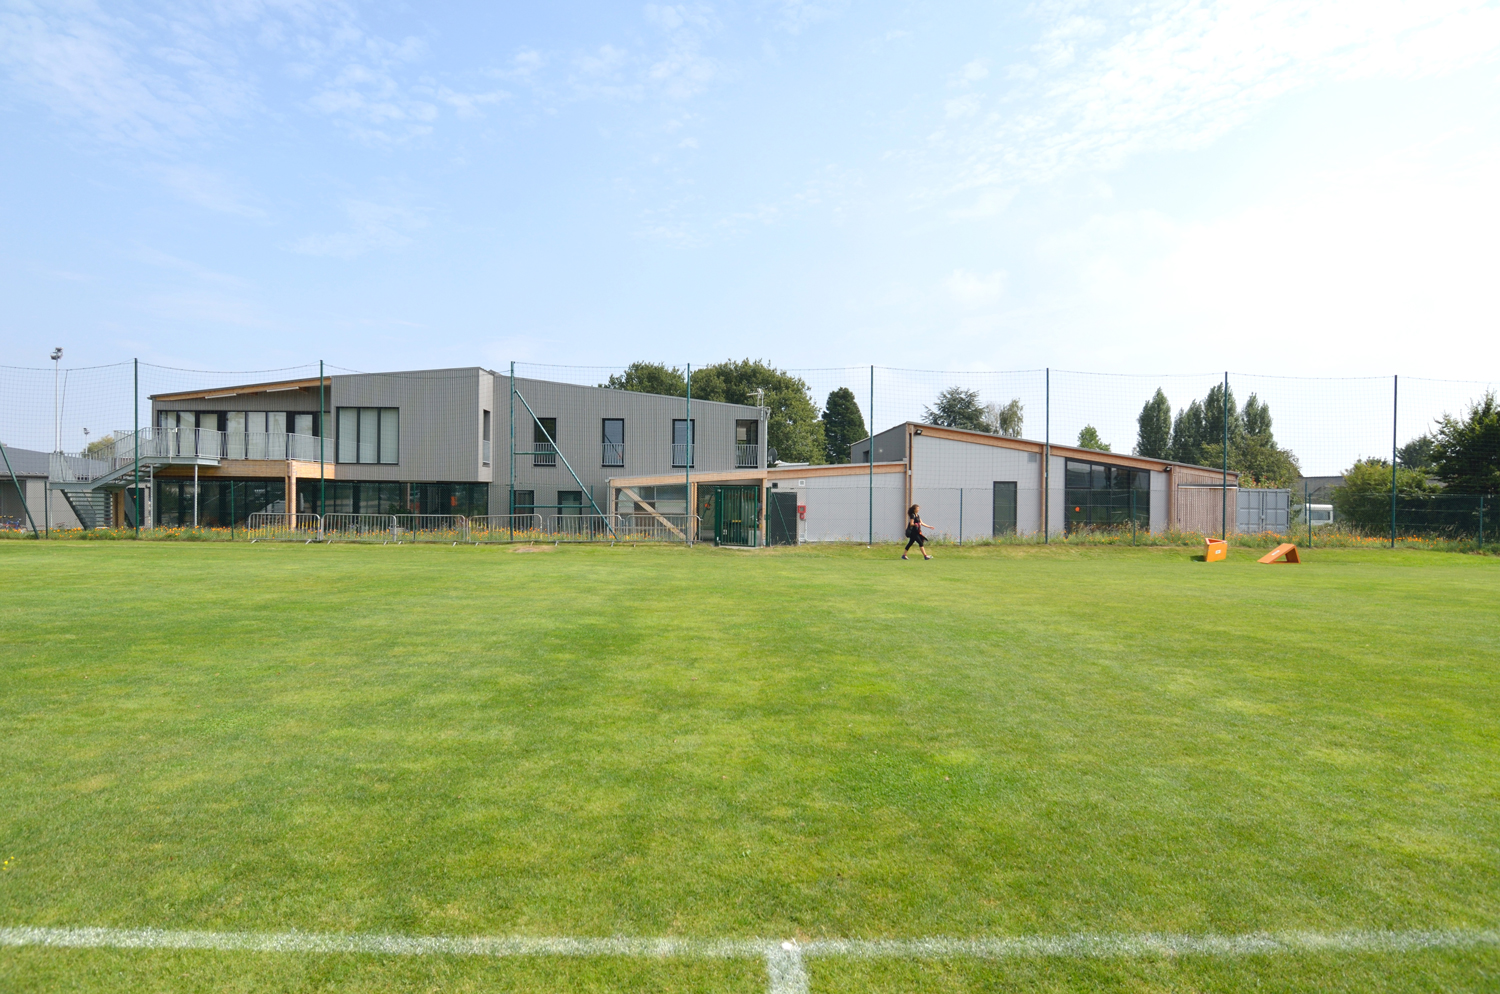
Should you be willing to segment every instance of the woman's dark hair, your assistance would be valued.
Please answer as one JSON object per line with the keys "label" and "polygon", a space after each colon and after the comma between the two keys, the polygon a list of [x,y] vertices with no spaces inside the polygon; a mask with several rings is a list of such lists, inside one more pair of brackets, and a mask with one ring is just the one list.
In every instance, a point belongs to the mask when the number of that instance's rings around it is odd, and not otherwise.
{"label": "woman's dark hair", "polygon": [[914,515],[917,513],[919,505],[915,503],[909,507],[908,512],[909,517]]}

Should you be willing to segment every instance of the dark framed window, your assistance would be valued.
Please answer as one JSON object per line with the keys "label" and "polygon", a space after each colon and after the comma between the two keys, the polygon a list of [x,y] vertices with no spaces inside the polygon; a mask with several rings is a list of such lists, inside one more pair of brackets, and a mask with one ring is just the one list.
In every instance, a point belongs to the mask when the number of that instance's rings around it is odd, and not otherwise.
{"label": "dark framed window", "polygon": [[533,442],[533,466],[556,466],[557,419],[554,417],[538,418],[534,423]]}
{"label": "dark framed window", "polygon": [[624,419],[606,418],[602,420],[602,465],[606,467],[621,467],[625,466]]}
{"label": "dark framed window", "polygon": [[535,492],[531,490],[515,490],[512,494],[512,514],[530,514],[535,513]]}
{"label": "dark framed window", "polygon": [[581,491],[559,491],[557,495],[558,514],[576,516],[581,515],[583,506],[583,496]]}
{"label": "dark framed window", "polygon": [[397,464],[399,460],[399,412],[398,408],[342,407],[337,409],[337,463]]}
{"label": "dark framed window", "polygon": [[695,420],[674,419],[672,423],[672,467],[692,468],[694,464],[695,452]]}
{"label": "dark framed window", "polygon": [[760,421],[756,420],[737,420],[735,430],[736,460],[735,464],[737,468],[756,468],[760,465],[759,438]]}
{"label": "dark framed window", "polygon": [[1150,514],[1150,471],[1069,459],[1065,463],[1065,528],[1069,531],[1080,528],[1134,525],[1149,528]]}
{"label": "dark framed window", "polygon": [[490,410],[483,410],[482,415],[482,464],[488,467],[491,463],[492,449],[492,419]]}

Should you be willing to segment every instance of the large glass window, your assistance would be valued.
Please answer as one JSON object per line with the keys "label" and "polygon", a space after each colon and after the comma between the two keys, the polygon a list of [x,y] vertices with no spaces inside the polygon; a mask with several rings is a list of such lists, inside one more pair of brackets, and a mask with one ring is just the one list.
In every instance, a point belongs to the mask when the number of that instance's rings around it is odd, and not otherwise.
{"label": "large glass window", "polygon": [[484,516],[488,514],[489,483],[408,483],[381,481],[320,481],[316,479],[302,479],[297,483],[298,512],[317,513],[320,507],[319,492],[321,483],[326,495],[326,513],[334,513],[398,515],[402,514]]}
{"label": "large glass window", "polygon": [[382,464],[397,464],[399,460],[399,410],[395,408],[362,408],[342,407],[337,410],[337,461],[343,463]]}
{"label": "large glass window", "polygon": [[535,513],[535,492],[531,490],[514,490],[513,495],[513,501],[512,514],[530,514]]}
{"label": "large glass window", "polygon": [[686,486],[682,484],[677,485],[645,486],[615,489],[616,511],[620,514],[649,514],[648,507],[662,514],[687,514]]}
{"label": "large glass window", "polygon": [[538,418],[534,423],[533,466],[556,466],[557,419],[554,417]]}
{"label": "large glass window", "polygon": [[1065,464],[1065,526],[1067,530],[1092,527],[1127,526],[1134,522],[1137,527],[1150,528],[1150,471],[1068,459]]}
{"label": "large glass window", "polygon": [[690,468],[694,465],[695,453],[695,420],[674,419],[672,426],[672,466]]}
{"label": "large glass window", "polygon": [[623,419],[605,418],[602,422],[603,431],[602,448],[602,465],[606,467],[623,467],[625,463],[624,430],[625,423]]}
{"label": "large glass window", "polygon": [[205,528],[243,527],[250,514],[260,512],[285,513],[285,482],[281,480],[251,479],[237,480],[218,478],[200,480],[197,485],[189,478],[158,478],[155,482],[155,497],[152,503],[156,525],[164,528],[191,527],[194,519],[194,499],[196,487],[198,527]]}
{"label": "large glass window", "polygon": [[581,515],[583,506],[583,496],[581,491],[575,490],[571,491],[559,491],[557,495],[558,501],[558,514],[576,516]]}
{"label": "large glass window", "polygon": [[482,430],[482,464],[488,467],[491,463],[492,446],[491,442],[492,420],[490,411],[484,410],[482,414],[483,425]]}

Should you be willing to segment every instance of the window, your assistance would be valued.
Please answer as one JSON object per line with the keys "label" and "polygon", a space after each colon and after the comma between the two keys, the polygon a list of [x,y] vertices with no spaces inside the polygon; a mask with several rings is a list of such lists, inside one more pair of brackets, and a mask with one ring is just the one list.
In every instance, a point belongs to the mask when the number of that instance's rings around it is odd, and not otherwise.
{"label": "window", "polygon": [[535,513],[535,492],[530,490],[515,490],[513,493],[512,514],[530,514]]}
{"label": "window", "polygon": [[534,423],[533,466],[556,466],[557,419],[553,417],[548,418],[538,418]]}
{"label": "window", "polygon": [[1067,459],[1065,463],[1065,526],[1068,531],[1089,527],[1128,526],[1133,522],[1139,527],[1149,527],[1150,513],[1150,471]]}
{"label": "window", "polygon": [[759,449],[758,442],[759,420],[736,420],[736,468],[757,468],[759,464]]}
{"label": "window", "polygon": [[624,488],[615,488],[616,509],[618,514],[650,517],[649,507],[662,514],[687,514],[686,486],[682,484],[655,486],[640,486],[628,489]]}
{"label": "window", "polygon": [[483,410],[482,415],[483,424],[482,445],[482,464],[488,467],[491,463],[492,443],[492,422],[490,410]]}
{"label": "window", "polygon": [[690,468],[694,465],[695,419],[691,422],[684,419],[674,419],[672,425],[672,466],[677,467],[685,467]]}
{"label": "window", "polygon": [[578,516],[582,514],[583,497],[581,491],[559,491],[557,495],[558,511],[560,515]]}
{"label": "window", "polygon": [[602,449],[602,465],[606,467],[621,467],[625,466],[624,435],[624,420],[605,418],[602,423],[603,428]]}
{"label": "window", "polygon": [[360,408],[342,407],[337,410],[337,461],[341,463],[382,464],[394,464],[398,463],[399,413],[397,408]]}

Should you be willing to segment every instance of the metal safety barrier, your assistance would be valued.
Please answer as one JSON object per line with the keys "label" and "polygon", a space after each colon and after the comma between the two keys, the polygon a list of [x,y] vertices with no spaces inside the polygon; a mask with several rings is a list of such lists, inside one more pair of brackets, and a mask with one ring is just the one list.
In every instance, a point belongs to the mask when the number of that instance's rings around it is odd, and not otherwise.
{"label": "metal safety barrier", "polygon": [[590,514],[555,514],[548,517],[545,529],[545,537],[558,541],[611,541],[615,535],[614,523],[610,516]]}
{"label": "metal safety barrier", "polygon": [[323,537],[323,521],[321,516],[313,513],[288,514],[284,512],[254,512],[247,517],[246,531],[253,541],[321,541]]}
{"label": "metal safety barrier", "polygon": [[639,511],[631,513],[615,514],[615,541],[680,543],[691,545],[697,541],[700,519],[697,515],[657,513]]}
{"label": "metal safety barrier", "polygon": [[330,541],[341,540],[348,541],[393,540],[396,527],[396,516],[390,515],[342,513],[329,513],[322,516],[324,540]]}
{"label": "metal safety barrier", "polygon": [[469,542],[468,520],[462,515],[415,514],[393,515],[392,537],[397,543],[412,542]]}
{"label": "metal safety barrier", "polygon": [[533,513],[480,516],[467,518],[469,541],[476,543],[523,541],[535,541],[543,536],[543,520],[541,515]]}

